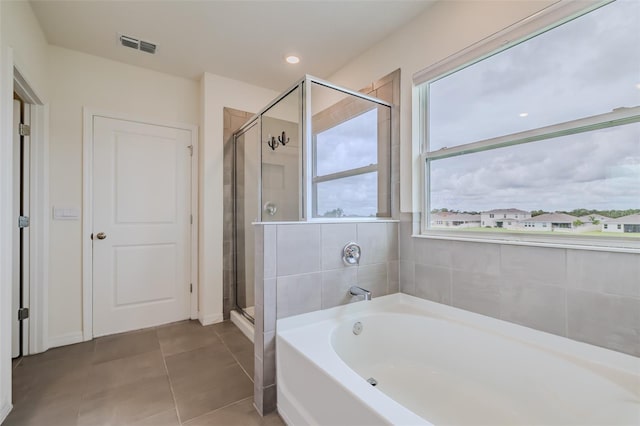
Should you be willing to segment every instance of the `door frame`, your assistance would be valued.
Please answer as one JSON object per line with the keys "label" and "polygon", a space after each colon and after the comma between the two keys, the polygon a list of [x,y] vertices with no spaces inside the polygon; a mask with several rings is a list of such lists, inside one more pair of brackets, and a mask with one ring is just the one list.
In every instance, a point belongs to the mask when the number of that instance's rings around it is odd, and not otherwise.
{"label": "door frame", "polygon": [[49,268],[49,140],[48,136],[49,120],[49,106],[43,102],[20,70],[18,65],[13,63],[13,89],[29,107],[29,123],[31,131],[29,144],[30,154],[27,167],[29,185],[28,198],[30,225],[25,243],[29,259],[28,269],[24,272],[28,279],[23,288],[24,307],[29,308],[29,318],[23,320],[23,340],[22,349],[23,355],[39,353],[49,349],[48,332],[48,290]]}
{"label": "door frame", "polygon": [[[31,313],[28,326],[24,325],[28,335],[24,340],[29,343],[28,354],[38,353],[48,349],[48,295],[49,229],[49,132],[49,107],[33,88],[19,64],[15,62],[12,47],[0,47],[0,198],[4,200],[12,199],[13,183],[13,108],[12,106],[14,90],[27,102],[31,104],[31,140],[32,144],[31,159],[31,216],[33,225],[30,234],[30,262],[29,305]],[[4,420],[12,408],[11,319],[11,290],[13,247],[10,235],[13,222],[12,203],[0,203],[0,284],[0,355],[0,423]]]}
{"label": "door frame", "polygon": [[93,228],[93,124],[94,117],[101,117],[185,130],[191,132],[191,144],[193,148],[193,154],[191,158],[191,212],[193,219],[191,229],[190,256],[190,274],[192,286],[192,291],[190,295],[190,319],[198,319],[198,288],[198,223],[198,169],[199,163],[198,126],[184,123],[167,122],[110,111],[106,111],[89,107],[83,107],[83,195],[82,218],[82,278],[83,300],[82,306],[83,322],[83,341],[93,340],[93,247],[91,239]]}

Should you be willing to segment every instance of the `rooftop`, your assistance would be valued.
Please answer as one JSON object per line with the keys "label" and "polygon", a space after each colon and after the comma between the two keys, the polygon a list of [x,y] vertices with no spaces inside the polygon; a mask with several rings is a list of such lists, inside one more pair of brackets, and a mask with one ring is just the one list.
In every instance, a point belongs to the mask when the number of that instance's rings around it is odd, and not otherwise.
{"label": "rooftop", "polygon": [[640,224],[640,214],[633,214],[625,216],[614,219],[607,218],[605,223],[611,223],[632,224]]}
{"label": "rooftop", "polygon": [[442,213],[433,213],[430,219],[435,220],[460,221],[480,221],[482,215],[478,214],[456,213],[444,212]]}
{"label": "rooftop", "polygon": [[507,213],[526,214],[530,214],[530,212],[529,211],[525,211],[513,208],[508,208],[510,209],[498,209],[482,212],[484,214],[496,214],[494,213],[503,214]]}
{"label": "rooftop", "polygon": [[527,222],[542,222],[563,223],[572,223],[579,218],[568,214],[560,213],[548,213],[539,215],[522,221]]}

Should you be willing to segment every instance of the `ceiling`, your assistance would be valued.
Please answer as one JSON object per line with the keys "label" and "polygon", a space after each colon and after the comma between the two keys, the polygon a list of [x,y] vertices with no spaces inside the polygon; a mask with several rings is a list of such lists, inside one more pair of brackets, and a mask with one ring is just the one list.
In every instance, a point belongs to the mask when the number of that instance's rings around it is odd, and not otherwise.
{"label": "ceiling", "polygon": [[[32,0],[31,4],[49,43],[126,63],[197,80],[205,71],[280,91],[305,74],[326,78],[356,57],[425,10],[434,0],[331,0],[185,1],[181,0],[161,1],[84,1]],[[153,55],[120,46],[118,40],[120,33],[158,44],[157,53]],[[284,57],[290,54],[298,55],[302,61],[296,65],[286,64]]]}

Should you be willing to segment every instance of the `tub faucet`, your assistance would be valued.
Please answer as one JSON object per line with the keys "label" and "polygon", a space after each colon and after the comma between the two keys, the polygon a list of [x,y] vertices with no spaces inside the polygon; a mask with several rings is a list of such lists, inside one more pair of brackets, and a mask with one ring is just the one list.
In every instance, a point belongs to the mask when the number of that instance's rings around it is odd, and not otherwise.
{"label": "tub faucet", "polygon": [[354,296],[364,296],[364,300],[367,301],[371,300],[372,295],[370,291],[357,286],[351,286],[348,292],[349,295]]}

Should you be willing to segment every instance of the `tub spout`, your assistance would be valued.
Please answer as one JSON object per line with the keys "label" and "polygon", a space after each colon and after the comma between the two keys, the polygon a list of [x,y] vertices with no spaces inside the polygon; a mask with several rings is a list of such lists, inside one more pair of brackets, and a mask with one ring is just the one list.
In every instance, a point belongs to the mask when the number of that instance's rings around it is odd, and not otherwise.
{"label": "tub spout", "polygon": [[367,290],[357,286],[351,286],[348,292],[350,296],[364,296],[364,300],[369,301],[367,300],[371,300],[372,294],[371,296],[371,292]]}

